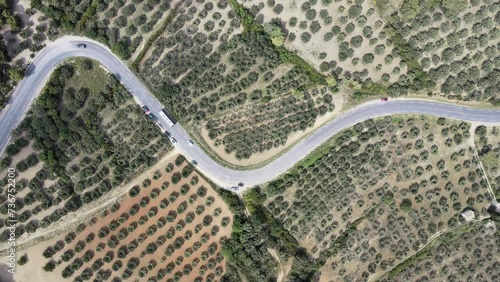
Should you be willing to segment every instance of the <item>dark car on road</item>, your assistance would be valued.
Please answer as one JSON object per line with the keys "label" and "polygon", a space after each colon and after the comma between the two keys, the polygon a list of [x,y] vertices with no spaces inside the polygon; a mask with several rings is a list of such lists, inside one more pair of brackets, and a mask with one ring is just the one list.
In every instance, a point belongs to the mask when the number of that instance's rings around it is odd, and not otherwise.
{"label": "dark car on road", "polygon": [[156,121],[157,119],[157,118],[154,114],[150,113],[149,112],[148,116],[150,119]]}
{"label": "dark car on road", "polygon": [[171,135],[170,132],[166,131],[165,130],[164,135],[168,138],[170,138]]}
{"label": "dark car on road", "polygon": [[83,49],[87,47],[87,45],[85,44],[81,43],[76,45],[78,46],[76,47]]}
{"label": "dark car on road", "polygon": [[196,160],[192,160],[191,162],[193,166],[197,166],[197,164],[198,164]]}
{"label": "dark car on road", "polygon": [[385,98],[381,98],[381,101],[385,102],[389,100],[388,99],[387,97],[383,97]]}
{"label": "dark car on road", "polygon": [[149,109],[145,104],[142,108],[145,112],[147,115],[149,113]]}
{"label": "dark car on road", "polygon": [[240,187],[243,187],[245,185],[243,184],[245,183],[242,182],[238,183],[239,188]]}

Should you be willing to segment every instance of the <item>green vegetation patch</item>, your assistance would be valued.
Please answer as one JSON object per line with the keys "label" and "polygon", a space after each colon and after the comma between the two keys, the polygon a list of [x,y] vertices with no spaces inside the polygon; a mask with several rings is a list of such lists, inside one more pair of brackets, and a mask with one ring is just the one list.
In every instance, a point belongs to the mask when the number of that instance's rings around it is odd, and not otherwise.
{"label": "green vegetation patch", "polygon": [[172,8],[172,0],[127,1],[123,0],[102,1],[98,0],[88,1],[82,1],[76,4],[76,5],[69,0],[45,2],[38,0],[32,1],[32,7],[41,11],[53,21],[52,27],[66,33],[77,33],[104,43],[111,47],[112,51],[117,55],[123,59],[128,59],[150,34],[154,29],[155,25],[166,16]]}
{"label": "green vegetation patch", "polygon": [[[469,149],[470,125],[464,122],[451,121],[444,118],[432,118],[424,116],[400,116],[396,118],[387,117],[364,121],[340,133],[328,141],[328,146],[321,147],[287,174],[263,187],[262,191],[267,196],[264,205],[283,225],[306,250],[311,255],[318,258],[319,270],[340,281],[361,276],[365,279],[396,266],[409,252],[416,251],[436,233],[455,228],[461,224],[459,214],[466,209],[473,209],[477,216],[488,216],[485,210],[491,199],[487,184],[478,165],[474,161],[474,155]],[[354,271],[348,264],[357,264]],[[256,203],[263,199],[253,197]]]}
{"label": "green vegetation patch", "polygon": [[[2,36],[0,36],[0,107],[0,111],[4,107],[8,100],[9,96],[17,81],[21,80],[24,75],[23,67],[10,64],[11,58],[8,53],[7,47]],[[15,6],[16,2],[12,0],[4,0],[0,2],[0,30],[8,31],[14,35],[21,30],[21,21],[19,17],[15,12]]]}
{"label": "green vegetation patch", "polygon": [[332,92],[336,91],[336,83],[331,81],[327,89],[325,78],[294,53],[272,41],[282,34],[280,26],[273,23],[264,28],[253,20],[248,14],[248,10],[234,2],[221,2],[215,3],[186,2],[168,23],[163,34],[152,44],[138,68],[141,75],[148,84],[153,87],[160,101],[184,124],[197,130],[204,126],[208,133],[208,140],[214,147],[221,146],[222,152],[233,154],[238,159],[248,159],[255,153],[260,153],[285,144],[290,134],[311,127],[319,116],[334,110]]}
{"label": "green vegetation patch", "polygon": [[[411,90],[417,90],[430,88],[437,85],[437,94],[452,99],[468,101],[473,100],[487,101],[497,106],[500,100],[497,91],[499,84],[498,76],[499,72],[500,54],[495,46],[500,36],[500,31],[495,23],[495,19],[498,15],[499,4],[493,1],[472,1],[460,0],[424,1],[412,1],[408,0],[403,3],[401,17],[394,14],[385,28],[388,35],[411,71],[401,85],[409,85]],[[399,87],[393,89],[396,93],[404,93],[404,88]],[[419,9],[413,9],[415,2],[419,2]]]}
{"label": "green vegetation patch", "polygon": [[392,269],[384,278],[390,281],[399,281],[400,279],[413,280],[423,279],[426,277],[437,280],[446,279],[453,279],[457,277],[462,277],[466,279],[490,275],[493,277],[500,275],[498,262],[494,260],[484,260],[484,257],[493,255],[500,250],[500,245],[498,241],[495,237],[500,235],[491,225],[488,225],[487,222],[478,222],[471,224],[462,225],[441,235],[415,254],[403,262]]}
{"label": "green vegetation patch", "polygon": [[[127,91],[114,76],[107,73],[94,62],[86,59],[77,59],[70,63],[65,63],[54,71],[42,93],[33,104],[27,116],[13,133],[13,144],[9,145],[1,162],[0,170],[4,171],[8,167],[15,167],[20,173],[16,206],[20,222],[17,231],[19,236],[26,232],[33,233],[40,227],[46,227],[55,222],[68,213],[76,211],[84,205],[96,200],[114,188],[128,181],[146,168],[156,163],[170,148],[170,144],[153,122],[149,120]],[[5,203],[7,191],[7,178],[3,178],[0,190],[0,202]],[[1,241],[8,239],[9,233],[2,224]],[[3,204],[0,209],[3,219],[7,217],[7,205]],[[23,148],[30,153],[26,155],[20,155]]]}
{"label": "green vegetation patch", "polygon": [[497,199],[500,199],[500,164],[498,160],[500,159],[500,130],[497,126],[491,127],[487,127],[482,125],[475,128],[475,142],[478,155],[481,161],[491,185]]}

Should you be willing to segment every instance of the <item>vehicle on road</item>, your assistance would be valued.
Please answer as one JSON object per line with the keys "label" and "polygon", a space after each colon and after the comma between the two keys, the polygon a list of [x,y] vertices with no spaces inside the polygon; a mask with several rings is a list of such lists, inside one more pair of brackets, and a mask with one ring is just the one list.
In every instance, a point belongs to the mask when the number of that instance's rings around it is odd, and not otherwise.
{"label": "vehicle on road", "polygon": [[174,126],[177,122],[174,118],[166,109],[162,109],[160,112],[160,116],[164,118],[170,126]]}
{"label": "vehicle on road", "polygon": [[168,138],[172,137],[171,136],[170,132],[166,131],[164,131],[164,135]]}
{"label": "vehicle on road", "polygon": [[243,187],[245,185],[243,184],[245,183],[242,182],[238,183],[239,188],[240,187]]}
{"label": "vehicle on road", "polygon": [[145,112],[147,114],[149,114],[149,109],[145,104],[142,108]]}
{"label": "vehicle on road", "polygon": [[161,109],[163,110],[159,112],[160,116],[164,118],[170,126],[174,126],[177,122],[172,115],[168,113],[169,112],[165,110],[167,109]]}
{"label": "vehicle on road", "polygon": [[188,140],[187,143],[188,145],[193,146],[194,144],[192,140]]}
{"label": "vehicle on road", "polygon": [[231,191],[237,191],[240,189],[238,187],[234,186],[232,188],[231,186]]}
{"label": "vehicle on road", "polygon": [[172,144],[176,144],[177,142],[178,141],[174,138],[171,138],[170,140]]}
{"label": "vehicle on road", "polygon": [[381,97],[381,101],[385,102],[389,100],[388,99],[387,97],[383,97],[382,99]]}
{"label": "vehicle on road", "polygon": [[83,49],[87,47],[87,45],[85,44],[81,43],[76,45],[78,46],[76,47]]}
{"label": "vehicle on road", "polygon": [[196,160],[192,160],[191,162],[193,166],[196,166],[198,164]]}
{"label": "vehicle on road", "polygon": [[148,116],[150,119],[156,121],[157,119],[157,118],[154,114],[150,113],[149,112]]}
{"label": "vehicle on road", "polygon": [[[215,183],[222,186],[227,185],[228,181],[237,185],[238,181],[243,181],[248,186],[267,182],[286,172],[295,161],[306,157],[308,153],[324,142],[323,136],[331,136],[361,121],[359,117],[363,116],[362,120],[369,119],[379,115],[391,115],[408,113],[437,116],[468,121],[475,121],[500,123],[500,115],[498,110],[487,110],[472,108],[467,108],[463,106],[437,102],[412,100],[390,100],[392,103],[380,102],[380,96],[377,104],[362,105],[358,108],[350,110],[340,119],[334,119],[318,129],[310,138],[311,142],[303,142],[297,145],[296,155],[290,151],[279,157],[280,161],[272,162],[258,170],[236,171],[219,165],[207,156],[203,154],[203,163],[204,173]],[[5,114],[0,121],[0,151],[4,151],[10,137],[6,132],[12,131],[20,121],[19,118],[29,110],[31,104],[40,93],[38,85],[45,81],[45,74],[55,69],[57,65],[65,59],[76,56],[73,52],[78,42],[73,42],[69,48],[64,44],[51,44],[44,48],[45,52],[39,52],[37,56],[37,71],[32,74],[32,79],[19,82],[13,93],[9,108],[5,109],[1,114]],[[112,71],[121,73],[122,79],[129,78],[134,78],[134,74],[115,56],[106,49],[94,44],[92,40],[88,39],[79,43],[91,44],[92,53],[88,53],[94,59],[100,62],[103,66]],[[128,87],[135,90],[131,92],[137,100],[147,101],[154,101],[154,97],[137,78],[127,81]],[[174,133],[184,141],[188,138],[181,125],[177,125],[180,129]],[[65,36],[53,42],[68,42]],[[143,93],[150,99],[144,100]],[[154,106],[155,102],[147,102]],[[161,105],[157,103],[155,110]],[[165,125],[166,121],[160,121]],[[231,186],[223,186],[229,189]]]}

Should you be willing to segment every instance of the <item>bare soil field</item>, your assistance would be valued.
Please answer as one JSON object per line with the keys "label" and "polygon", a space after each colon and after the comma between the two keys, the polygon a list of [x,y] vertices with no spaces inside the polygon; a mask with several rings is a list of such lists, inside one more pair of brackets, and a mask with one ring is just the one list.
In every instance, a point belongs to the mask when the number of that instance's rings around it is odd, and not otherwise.
{"label": "bare soil field", "polygon": [[[165,168],[154,174],[153,179],[142,179],[142,186],[135,185],[122,200],[95,215],[90,221],[80,225],[75,230],[25,250],[28,255],[29,261],[24,267],[34,266],[34,272],[24,272],[14,278],[29,281],[35,277],[39,277],[38,281],[58,281],[68,279],[84,280],[108,277],[119,277],[123,279],[159,281],[218,281],[225,270],[225,261],[220,252],[220,243],[229,238],[231,234],[232,215],[225,204],[207,182],[194,171],[190,164],[181,156],[172,156],[165,172]],[[54,262],[54,270],[50,272],[42,271],[42,267]]]}

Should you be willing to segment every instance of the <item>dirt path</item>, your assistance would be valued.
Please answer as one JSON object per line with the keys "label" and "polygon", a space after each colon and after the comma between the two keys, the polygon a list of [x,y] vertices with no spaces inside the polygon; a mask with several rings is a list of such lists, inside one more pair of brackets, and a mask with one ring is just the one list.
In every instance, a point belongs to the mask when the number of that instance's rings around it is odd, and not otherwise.
{"label": "dirt path", "polygon": [[[116,201],[122,197],[135,185],[140,185],[143,178],[154,174],[154,172],[164,166],[167,160],[168,160],[174,155],[178,153],[177,150],[173,149],[160,159],[157,164],[148,169],[138,176],[133,181],[115,188],[108,193],[104,194],[103,197],[92,203],[79,209],[79,211],[77,212],[70,213],[57,222],[52,224],[47,228],[41,228],[31,234],[26,233],[16,240],[17,250],[18,252],[41,241],[47,240],[66,231],[74,229],[77,225],[90,219],[91,216],[101,210],[112,205]],[[0,255],[5,255],[9,247],[7,243],[0,244]]]}
{"label": "dirt path", "polygon": [[[268,251],[275,260],[277,261],[278,265],[278,271],[277,282],[284,281],[285,281],[284,276],[285,271],[283,266],[280,260],[279,256],[276,251],[270,248],[267,248]],[[246,216],[250,216],[250,214],[247,207],[244,203],[243,198],[241,194],[238,194],[244,206],[245,210],[245,214]]]}
{"label": "dirt path", "polygon": [[271,249],[272,248],[267,248],[268,251],[278,263],[278,273],[277,280],[275,281],[279,282],[284,281],[284,272],[283,265],[282,265],[279,257],[275,250]]}
{"label": "dirt path", "polygon": [[474,123],[470,128],[470,146],[473,148],[474,152],[474,157],[477,159],[478,165],[483,173],[483,178],[486,180],[489,192],[493,201],[496,202],[495,193],[494,193],[490,183],[489,178],[485,170],[481,160],[477,152],[477,151],[474,140],[475,132],[476,125]]}

